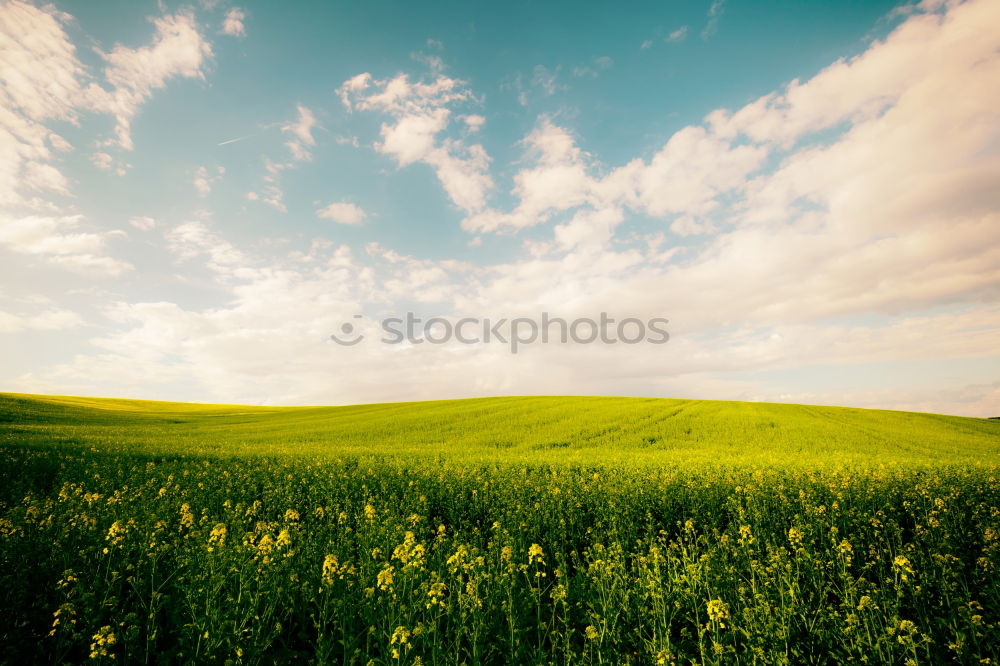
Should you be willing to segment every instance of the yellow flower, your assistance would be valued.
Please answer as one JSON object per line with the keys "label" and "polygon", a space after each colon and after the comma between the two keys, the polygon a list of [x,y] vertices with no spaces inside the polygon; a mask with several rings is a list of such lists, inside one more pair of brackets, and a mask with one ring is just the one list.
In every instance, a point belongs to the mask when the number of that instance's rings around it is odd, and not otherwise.
{"label": "yellow flower", "polygon": [[900,578],[904,581],[908,580],[908,575],[913,575],[914,571],[908,558],[900,555],[894,558],[892,567],[900,573]]}
{"label": "yellow flower", "polygon": [[412,634],[412,633],[403,626],[397,626],[390,639],[390,645],[395,645],[397,644],[403,647],[408,648],[413,647],[409,640]]}
{"label": "yellow flower", "polygon": [[725,628],[724,620],[728,619],[729,613],[727,605],[721,600],[716,599],[714,600],[710,600],[707,604],[707,611],[710,621],[719,623],[721,628]]}
{"label": "yellow flower", "polygon": [[293,509],[287,509],[284,514],[284,518],[285,522],[295,522],[299,521],[300,517],[299,513]]}
{"label": "yellow flower", "polygon": [[258,543],[257,547],[259,555],[265,556],[265,562],[267,561],[267,557],[275,547],[274,541],[269,534],[265,534]]}
{"label": "yellow flower", "polygon": [[544,564],[544,552],[540,545],[536,544],[532,544],[529,548],[528,553],[528,558],[529,564],[536,562],[540,564]]}
{"label": "yellow flower", "polygon": [[393,558],[397,559],[403,564],[405,568],[417,567],[418,568],[422,565],[425,549],[423,545],[416,543],[415,537],[413,532],[407,531],[404,536],[404,541],[394,549]]}
{"label": "yellow flower", "polygon": [[788,532],[788,538],[791,545],[795,548],[799,548],[802,544],[804,535],[802,531],[795,527],[791,527]]}
{"label": "yellow flower", "polygon": [[120,521],[115,521],[109,529],[106,538],[111,546],[120,546],[124,539],[124,537],[127,532],[125,525]]}
{"label": "yellow flower", "polygon": [[391,591],[394,580],[394,568],[390,565],[386,565],[377,577],[377,584],[379,588],[384,591]]}
{"label": "yellow flower", "polygon": [[189,504],[185,503],[180,507],[181,525],[184,527],[193,527],[194,523],[194,515],[191,511]]}
{"label": "yellow flower", "polygon": [[425,607],[429,608],[436,605],[443,605],[443,600],[446,590],[446,585],[442,582],[435,582],[430,587],[428,594],[430,600]]}
{"label": "yellow flower", "polygon": [[90,653],[89,658],[96,659],[109,656],[109,649],[116,644],[116,637],[112,630],[111,626],[105,625],[94,634],[90,646]]}
{"label": "yellow flower", "polygon": [[325,558],[322,567],[322,580],[324,585],[328,586],[333,584],[333,580],[338,568],[338,560],[336,556],[332,554],[328,554]]}
{"label": "yellow flower", "polygon": [[742,525],[739,529],[739,537],[741,542],[746,542],[750,540],[751,536],[751,529],[749,525]]}
{"label": "yellow flower", "polygon": [[850,565],[853,555],[853,547],[847,539],[843,539],[838,546],[838,551],[845,561],[847,565]]}
{"label": "yellow flower", "polygon": [[865,609],[877,610],[878,607],[871,598],[870,596],[865,595],[861,597],[857,606],[857,610],[867,610]]}
{"label": "yellow flower", "polygon": [[364,510],[365,517],[370,520],[373,520],[376,516],[376,511],[373,505],[369,503],[365,505]]}
{"label": "yellow flower", "polygon": [[596,628],[592,625],[588,625],[584,631],[585,636],[587,640],[595,640],[599,637],[599,633]]}
{"label": "yellow flower", "polygon": [[671,652],[667,651],[659,651],[657,654],[655,663],[659,666],[665,666],[669,663],[672,664],[676,664],[675,658]]}
{"label": "yellow flower", "polygon": [[224,523],[218,523],[213,528],[210,534],[208,542],[208,552],[213,552],[215,548],[224,546],[227,534],[227,529]]}

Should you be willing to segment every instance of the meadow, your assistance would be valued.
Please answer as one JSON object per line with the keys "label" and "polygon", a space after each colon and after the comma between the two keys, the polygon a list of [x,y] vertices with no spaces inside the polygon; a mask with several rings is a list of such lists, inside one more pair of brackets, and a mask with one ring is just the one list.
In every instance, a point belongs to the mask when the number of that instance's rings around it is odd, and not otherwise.
{"label": "meadow", "polygon": [[323,408],[271,408],[0,394],[0,663],[634,664],[997,664],[1000,657],[1000,421],[896,412],[770,404],[617,398],[501,398]]}

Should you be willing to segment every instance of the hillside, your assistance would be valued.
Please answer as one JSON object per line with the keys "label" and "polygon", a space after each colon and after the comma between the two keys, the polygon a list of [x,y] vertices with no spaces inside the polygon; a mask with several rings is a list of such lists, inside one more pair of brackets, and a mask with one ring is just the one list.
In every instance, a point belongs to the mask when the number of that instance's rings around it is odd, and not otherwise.
{"label": "hillside", "polygon": [[430,456],[469,461],[488,461],[679,464],[713,462],[723,464],[816,465],[832,463],[973,463],[993,460],[1000,451],[1000,421],[906,412],[761,403],[598,397],[512,397],[331,407],[258,407],[8,394],[0,394],[0,443],[43,445],[67,442],[111,452],[221,456],[266,455],[417,457]]}

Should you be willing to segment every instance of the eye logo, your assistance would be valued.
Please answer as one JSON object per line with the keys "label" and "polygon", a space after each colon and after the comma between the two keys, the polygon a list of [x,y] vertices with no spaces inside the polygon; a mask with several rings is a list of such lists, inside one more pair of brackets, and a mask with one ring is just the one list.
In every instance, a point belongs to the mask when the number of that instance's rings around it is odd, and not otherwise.
{"label": "eye logo", "polygon": [[[365,337],[361,334],[358,334],[356,338],[350,339],[350,336],[354,333],[355,329],[354,325],[349,322],[345,322],[341,325],[340,329],[343,335],[347,336],[344,340],[336,334],[331,334],[330,337],[336,343],[343,346],[352,346],[358,344]],[[353,318],[360,319],[362,315],[354,315]]]}

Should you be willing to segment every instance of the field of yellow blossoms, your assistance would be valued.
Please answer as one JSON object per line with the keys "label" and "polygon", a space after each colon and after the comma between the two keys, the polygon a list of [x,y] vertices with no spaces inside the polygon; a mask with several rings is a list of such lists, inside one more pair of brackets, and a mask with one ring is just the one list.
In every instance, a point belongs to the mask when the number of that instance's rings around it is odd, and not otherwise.
{"label": "field of yellow blossoms", "polygon": [[[477,458],[431,451],[425,456],[396,456],[384,451],[296,455],[236,454],[221,445],[238,424],[212,430],[211,413],[184,417],[200,429],[173,430],[176,415],[98,414],[88,429],[78,408],[38,408],[8,400],[0,430],[0,663],[421,664],[996,664],[1000,652],[1000,467],[988,461],[839,463],[827,457],[815,464],[688,464],[665,455],[662,464],[632,464],[622,449],[601,458]],[[181,434],[190,438],[190,454],[157,443]]]}

